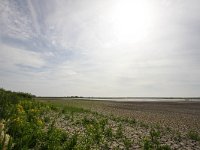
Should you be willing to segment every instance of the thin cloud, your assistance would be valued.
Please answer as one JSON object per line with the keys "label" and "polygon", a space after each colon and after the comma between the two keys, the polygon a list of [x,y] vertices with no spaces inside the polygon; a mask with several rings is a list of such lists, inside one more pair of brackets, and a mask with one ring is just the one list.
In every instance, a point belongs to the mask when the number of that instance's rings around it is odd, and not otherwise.
{"label": "thin cloud", "polygon": [[[88,0],[80,1],[62,0],[58,1],[50,0],[42,1],[38,0],[32,1],[25,1],[1,0],[0,5],[0,73],[3,87],[15,90],[20,90],[34,93],[38,95],[53,96],[79,95],[86,96],[199,96],[200,84],[200,60],[200,46],[199,42],[200,34],[199,30],[200,20],[200,2],[197,0],[186,1],[174,0],[150,1],[146,0],[136,1],[138,0],[129,1],[129,13],[122,13],[118,12],[118,5],[123,4],[122,0],[115,1],[111,0],[98,0],[94,1]],[[137,17],[130,9],[132,4],[144,6],[149,10],[141,10],[138,12],[151,15],[136,22],[137,25],[134,31],[134,20],[144,16]],[[145,27],[144,31],[140,30],[140,24],[138,24],[147,20],[148,25],[141,25]],[[121,14],[121,18],[125,23],[120,23],[121,20],[117,20],[116,14]],[[122,18],[126,14],[126,19]],[[127,26],[126,23],[132,24]]]}

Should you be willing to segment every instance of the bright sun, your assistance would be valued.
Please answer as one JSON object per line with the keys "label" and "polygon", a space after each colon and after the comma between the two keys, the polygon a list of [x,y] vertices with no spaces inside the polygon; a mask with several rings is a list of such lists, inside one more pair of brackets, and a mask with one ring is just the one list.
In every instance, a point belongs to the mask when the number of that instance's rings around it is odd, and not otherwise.
{"label": "bright sun", "polygon": [[136,42],[140,41],[146,37],[149,33],[149,31],[151,27],[154,23],[153,19],[154,15],[153,12],[153,8],[149,3],[147,0],[118,0],[114,6],[113,7],[111,13],[111,22],[114,33],[118,41],[123,43]]}

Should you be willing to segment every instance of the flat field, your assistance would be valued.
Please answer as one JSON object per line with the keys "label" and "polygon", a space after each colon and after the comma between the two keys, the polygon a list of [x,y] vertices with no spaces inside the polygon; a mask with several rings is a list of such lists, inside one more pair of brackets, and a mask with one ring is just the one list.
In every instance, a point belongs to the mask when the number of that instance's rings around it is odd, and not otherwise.
{"label": "flat field", "polygon": [[[184,101],[166,102],[162,102],[156,101],[152,102],[127,102],[105,101],[89,100],[67,99],[57,99],[38,99],[39,101],[52,104],[59,107],[64,108],[80,108],[86,110],[90,110],[86,113],[73,113],[73,121],[71,122],[64,119],[57,119],[57,126],[67,131],[67,132],[77,130],[75,131],[79,133],[84,132],[85,129],[79,126],[80,124],[76,122],[82,121],[86,123],[92,124],[90,121],[106,119],[105,129],[107,130],[106,134],[104,135],[100,133],[100,137],[105,135],[104,139],[108,142],[103,142],[105,147],[112,149],[181,149],[200,149],[200,106],[200,102],[188,102]],[[100,147],[93,145],[95,146],[90,148],[105,149],[101,145]]]}

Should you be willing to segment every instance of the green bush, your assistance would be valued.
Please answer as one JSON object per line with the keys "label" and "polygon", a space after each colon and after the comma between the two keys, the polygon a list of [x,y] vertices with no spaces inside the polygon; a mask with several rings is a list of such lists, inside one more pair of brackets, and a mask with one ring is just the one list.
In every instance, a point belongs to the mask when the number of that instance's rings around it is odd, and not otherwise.
{"label": "green bush", "polygon": [[18,104],[20,100],[25,100],[25,99],[29,100],[33,98],[34,96],[30,94],[26,93],[19,92],[15,92],[7,91],[1,88],[0,91],[0,119],[7,119],[13,114],[12,109],[13,109],[13,105]]}

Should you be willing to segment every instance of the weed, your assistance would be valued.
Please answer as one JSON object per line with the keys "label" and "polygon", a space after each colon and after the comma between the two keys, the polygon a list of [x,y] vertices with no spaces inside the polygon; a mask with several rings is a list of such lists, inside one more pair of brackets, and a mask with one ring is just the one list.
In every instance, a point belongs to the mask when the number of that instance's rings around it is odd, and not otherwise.
{"label": "weed", "polygon": [[159,139],[161,135],[160,131],[157,129],[152,128],[150,131],[150,138],[146,137],[144,138],[143,142],[143,146],[144,150],[155,150],[153,149],[158,150],[170,150],[171,148],[167,145],[162,145],[160,144]]}
{"label": "weed", "polygon": [[140,126],[145,128],[148,129],[149,127],[150,126],[142,122],[140,122]]}
{"label": "weed", "polygon": [[120,123],[117,129],[115,137],[118,138],[122,138],[123,137],[123,133],[122,124]]}
{"label": "weed", "polygon": [[182,140],[181,133],[179,132],[175,132],[174,139],[175,141],[180,142]]}
{"label": "weed", "polygon": [[105,127],[108,122],[108,121],[107,117],[106,119],[103,119],[99,121],[100,127],[103,133],[105,131]]}
{"label": "weed", "polygon": [[153,127],[150,131],[150,136],[152,141],[156,143],[157,142],[159,141],[157,141],[160,136],[160,131],[159,130],[155,130]]}
{"label": "weed", "polygon": [[75,148],[73,147],[75,147],[77,143],[77,139],[78,135],[76,134],[74,134],[68,142],[66,146],[65,144],[66,149],[71,150]]}
{"label": "weed", "polygon": [[49,116],[45,116],[44,119],[45,124],[46,123],[50,123],[51,120]]}
{"label": "weed", "polygon": [[86,129],[87,131],[87,133],[86,134],[91,137],[92,141],[97,144],[99,144],[101,140],[101,136],[102,137],[100,129],[99,124],[95,123],[96,124],[91,124],[87,125]]}
{"label": "weed", "polygon": [[128,150],[130,149],[132,144],[131,140],[125,137],[123,140],[124,146],[125,144],[125,149]]}
{"label": "weed", "polygon": [[97,123],[95,119],[91,118],[88,118],[85,116],[82,121],[83,126],[88,126],[86,125],[92,124],[93,125]]}
{"label": "weed", "polygon": [[143,144],[143,149],[146,150],[152,150],[153,148],[153,144],[150,140],[150,139],[146,137],[145,139],[144,137]]}
{"label": "weed", "polygon": [[200,134],[199,136],[198,132],[194,131],[189,131],[188,136],[189,138],[196,141],[200,141]]}
{"label": "weed", "polygon": [[136,124],[136,119],[130,119],[129,122],[129,124],[134,125]]}
{"label": "weed", "polygon": [[163,145],[161,146],[160,146],[156,149],[159,150],[171,150],[170,146],[168,145]]}
{"label": "weed", "polygon": [[107,138],[110,139],[111,139],[113,135],[112,130],[112,129],[113,128],[109,127],[105,129],[105,133],[104,133]]}

